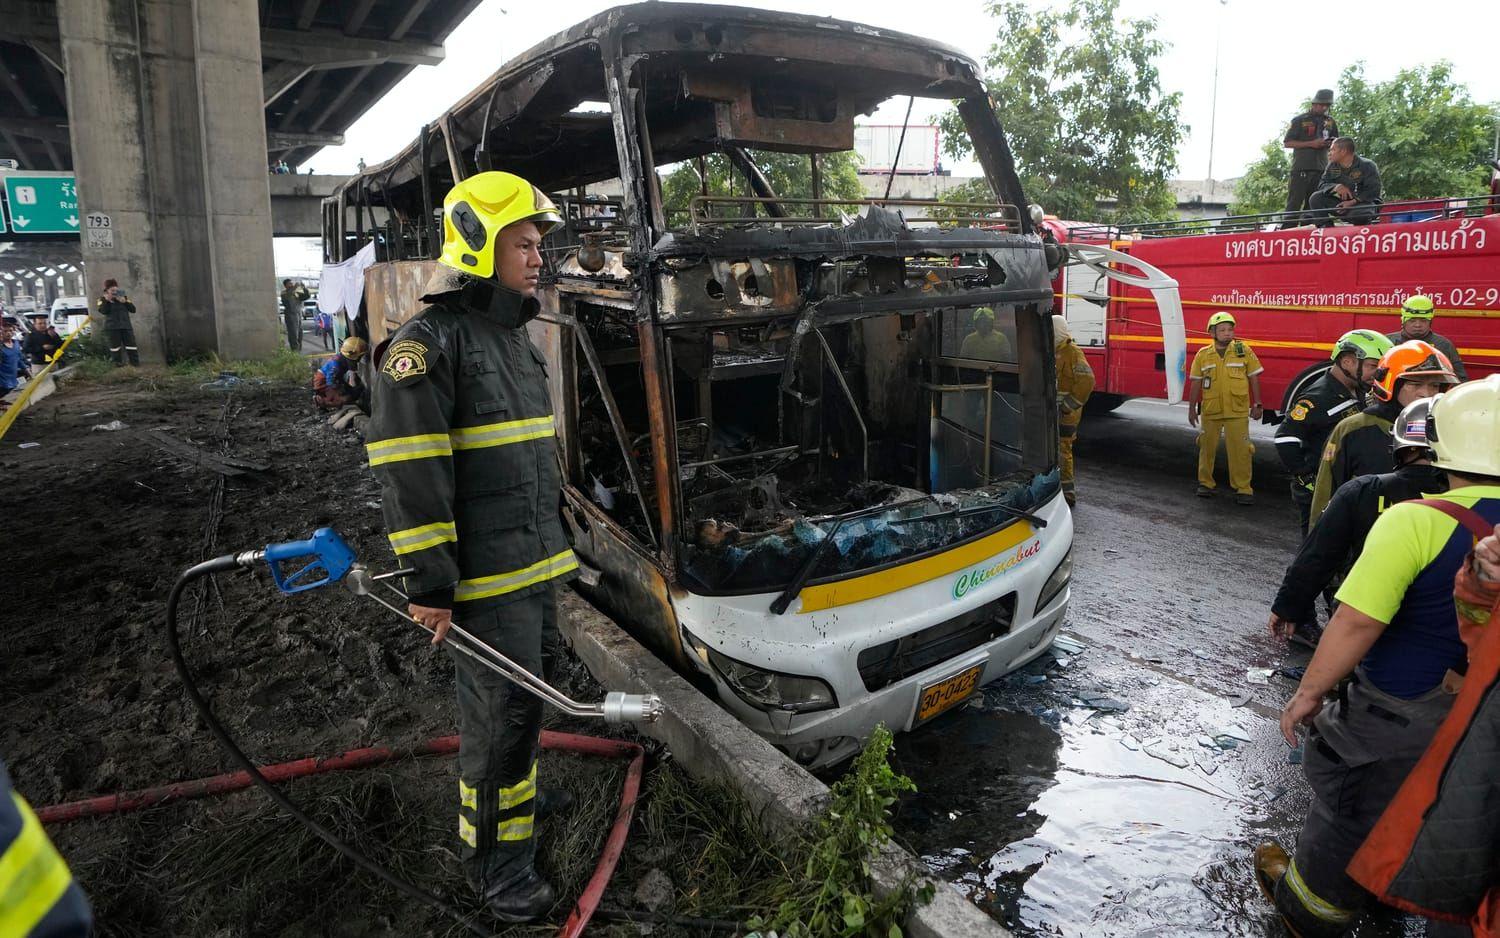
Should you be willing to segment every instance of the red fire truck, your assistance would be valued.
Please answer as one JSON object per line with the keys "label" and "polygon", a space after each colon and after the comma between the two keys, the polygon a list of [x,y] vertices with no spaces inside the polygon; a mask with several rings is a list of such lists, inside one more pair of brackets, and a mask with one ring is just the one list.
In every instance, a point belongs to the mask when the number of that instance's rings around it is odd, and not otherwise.
{"label": "red fire truck", "polygon": [[[1439,310],[1433,330],[1453,340],[1472,379],[1500,371],[1500,201],[1494,197],[1387,204],[1376,225],[1272,230],[1280,215],[1221,218],[1210,232],[1205,221],[1167,223],[1126,230],[1048,219],[1044,222],[1060,243],[1105,244],[1141,260],[1178,281],[1186,327],[1188,355],[1207,343],[1206,320],[1215,310],[1230,310],[1238,320],[1237,335],[1254,348],[1266,369],[1261,379],[1267,422],[1278,421],[1297,391],[1327,367],[1333,340],[1353,327],[1392,333],[1400,329],[1399,308],[1405,298],[1418,292],[1430,296]],[[1164,397],[1169,365],[1164,352],[1160,319],[1149,291],[1104,277],[1085,267],[1068,266],[1054,282],[1057,306],[1093,367],[1098,384],[1090,409],[1112,409],[1130,397]]]}

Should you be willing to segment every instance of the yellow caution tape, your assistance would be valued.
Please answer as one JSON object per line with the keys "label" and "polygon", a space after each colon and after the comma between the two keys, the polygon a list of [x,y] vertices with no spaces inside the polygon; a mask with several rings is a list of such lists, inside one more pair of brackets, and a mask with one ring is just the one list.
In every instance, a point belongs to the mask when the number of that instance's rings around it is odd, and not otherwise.
{"label": "yellow caution tape", "polygon": [[0,417],[0,439],[2,439],[26,404],[35,390],[41,383],[42,379],[57,366],[68,347],[84,330],[80,329],[70,334],[46,366],[29,381],[18,397]]}

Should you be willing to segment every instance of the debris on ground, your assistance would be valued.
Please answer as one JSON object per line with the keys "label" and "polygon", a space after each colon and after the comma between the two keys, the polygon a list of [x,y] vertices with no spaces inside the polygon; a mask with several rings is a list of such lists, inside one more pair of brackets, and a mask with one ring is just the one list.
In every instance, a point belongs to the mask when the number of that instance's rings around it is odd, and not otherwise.
{"label": "debris on ground", "polygon": [[1276,670],[1268,668],[1251,668],[1246,671],[1246,682],[1253,685],[1265,685],[1269,684],[1269,679]]}
{"label": "debris on ground", "polygon": [[113,432],[123,430],[128,428],[129,425],[117,419],[105,423],[93,425],[90,429],[91,431],[98,431]]}

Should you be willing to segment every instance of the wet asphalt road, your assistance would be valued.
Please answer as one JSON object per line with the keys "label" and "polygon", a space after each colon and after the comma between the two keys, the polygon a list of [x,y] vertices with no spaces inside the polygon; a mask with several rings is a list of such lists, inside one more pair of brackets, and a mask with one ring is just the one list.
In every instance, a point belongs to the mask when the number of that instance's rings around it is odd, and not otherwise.
{"label": "wet asphalt road", "polygon": [[[1300,768],[1291,764],[1275,720],[1296,682],[1279,674],[1254,684],[1247,669],[1305,665],[1308,655],[1274,640],[1264,630],[1271,598],[1298,541],[1287,483],[1271,444],[1272,427],[1254,426],[1256,506],[1236,506],[1228,496],[1222,453],[1218,499],[1195,497],[1195,445],[1184,407],[1134,400],[1111,414],[1085,417],[1076,449],[1079,492],[1072,599],[1063,632],[1087,647],[1076,655],[1050,656],[986,688],[962,709],[898,739],[894,763],[917,782],[919,792],[901,803],[897,835],[951,882],[1020,935],[1284,935],[1253,883],[1249,851],[1267,836],[1292,844],[1308,799]],[[1385,916],[1360,928],[1362,936],[1422,934],[1421,926]]]}

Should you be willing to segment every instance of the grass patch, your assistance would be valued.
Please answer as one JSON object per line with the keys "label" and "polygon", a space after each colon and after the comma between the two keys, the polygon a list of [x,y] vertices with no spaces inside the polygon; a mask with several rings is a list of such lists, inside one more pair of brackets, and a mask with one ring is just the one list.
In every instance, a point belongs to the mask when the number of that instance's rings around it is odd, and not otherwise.
{"label": "grass patch", "polygon": [[168,388],[186,388],[218,379],[224,372],[232,373],[245,381],[260,383],[282,382],[301,385],[309,382],[317,364],[302,354],[283,349],[272,356],[260,359],[229,361],[215,355],[178,361],[166,366],[118,367],[110,357],[90,354],[79,359],[70,381],[111,385],[144,385],[153,391]]}

